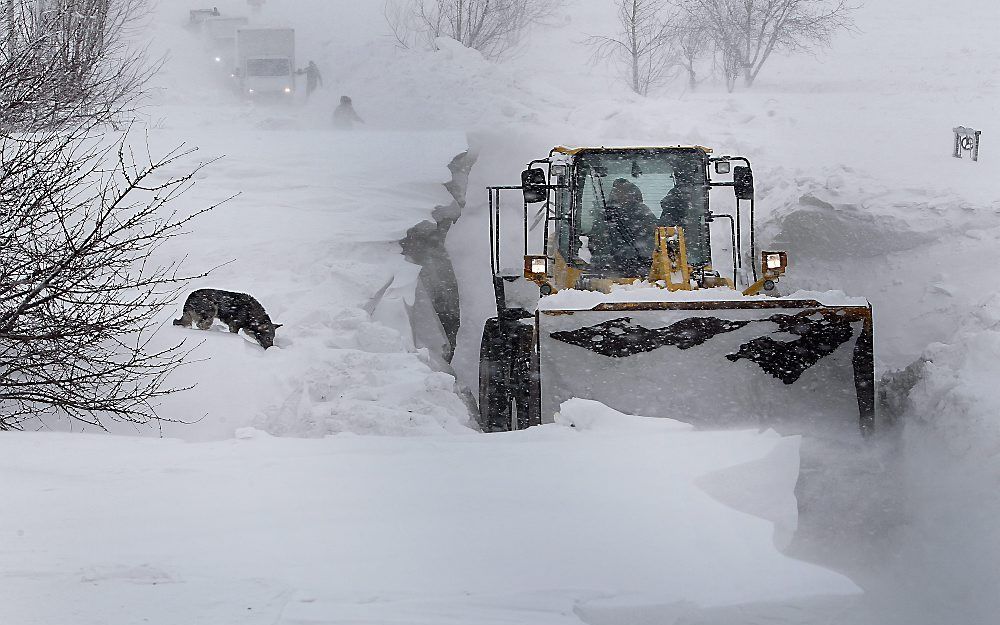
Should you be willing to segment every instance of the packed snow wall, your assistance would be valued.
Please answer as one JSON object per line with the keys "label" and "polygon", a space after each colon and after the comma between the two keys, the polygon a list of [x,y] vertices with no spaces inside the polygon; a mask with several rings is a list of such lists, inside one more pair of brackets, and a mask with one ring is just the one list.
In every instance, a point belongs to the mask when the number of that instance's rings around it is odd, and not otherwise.
{"label": "packed snow wall", "polygon": [[453,178],[444,184],[453,199],[450,204],[436,206],[429,220],[423,220],[408,230],[406,235],[400,242],[404,256],[409,261],[420,266],[410,318],[416,346],[427,348],[435,365],[448,371],[455,351],[461,319],[460,291],[452,259],[444,243],[451,228],[460,217],[465,204],[469,173],[476,160],[475,154],[470,150],[455,156],[448,166]]}

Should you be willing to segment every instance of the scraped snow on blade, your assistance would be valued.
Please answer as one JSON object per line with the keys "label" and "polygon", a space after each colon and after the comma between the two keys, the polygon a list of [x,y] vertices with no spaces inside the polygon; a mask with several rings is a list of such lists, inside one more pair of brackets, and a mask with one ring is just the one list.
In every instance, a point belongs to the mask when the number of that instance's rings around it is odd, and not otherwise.
{"label": "scraped snow on blade", "polygon": [[[867,308],[823,306],[813,300],[772,300],[765,302],[662,302],[601,304],[590,310],[541,310],[538,319],[543,421],[563,402],[575,396],[596,400],[621,411],[677,419],[703,427],[794,424],[817,420],[848,428],[859,427],[859,394],[867,402],[865,366],[870,349],[870,335],[866,331]],[[867,427],[865,409],[861,407],[862,427]]]}

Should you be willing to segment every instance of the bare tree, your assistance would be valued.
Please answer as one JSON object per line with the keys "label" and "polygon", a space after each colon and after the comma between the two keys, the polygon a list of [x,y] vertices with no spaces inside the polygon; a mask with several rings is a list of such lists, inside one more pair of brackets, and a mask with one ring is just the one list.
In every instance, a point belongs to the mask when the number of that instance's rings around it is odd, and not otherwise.
{"label": "bare tree", "polygon": [[433,48],[437,37],[449,37],[483,54],[486,58],[497,59],[517,46],[528,29],[552,16],[561,5],[561,0],[387,0],[384,12],[387,22],[401,46],[426,45]]}
{"label": "bare tree", "polygon": [[695,18],[689,13],[681,11],[675,14],[671,22],[670,35],[673,47],[676,51],[677,62],[688,75],[688,87],[693,90],[699,85],[698,73],[698,62],[712,48],[712,38],[703,21]]}
{"label": "bare tree", "polygon": [[193,218],[213,207],[181,214],[170,206],[189,185],[194,174],[167,176],[189,152],[178,150],[156,160],[147,153],[141,160],[131,152],[127,135],[110,129],[108,123],[126,123],[149,71],[140,54],[131,52],[124,39],[137,0],[6,0],[3,30],[8,42],[0,53],[0,364],[0,430],[19,429],[31,420],[56,415],[103,428],[107,419],[144,423],[156,418],[156,400],[179,389],[169,387],[166,376],[185,359],[183,343],[164,348],[153,348],[154,317],[184,283],[177,263],[158,266],[153,258],[162,244],[179,235]]}
{"label": "bare tree", "polygon": [[728,92],[732,93],[735,89],[736,84],[741,73],[743,65],[738,47],[731,45],[729,41],[720,38],[714,41],[714,59],[715,67],[722,75]]}
{"label": "bare tree", "polygon": [[737,66],[746,86],[751,86],[771,54],[777,50],[809,50],[828,45],[833,35],[839,30],[851,27],[853,7],[844,0],[684,0],[688,12],[708,29],[721,55],[724,73]]}
{"label": "bare tree", "polygon": [[593,47],[595,60],[608,60],[622,68],[633,91],[644,96],[653,88],[662,84],[673,77],[676,65],[671,52],[671,24],[667,18],[662,0],[616,0],[620,30],[615,36],[590,36],[585,43]]}
{"label": "bare tree", "polygon": [[138,29],[147,14],[145,0],[4,0],[6,4],[2,29],[6,44],[0,52],[0,120],[5,130],[33,130],[100,118],[104,122],[124,124],[142,93],[142,88],[159,63],[148,63],[143,50],[130,45],[129,39]]}
{"label": "bare tree", "polygon": [[183,280],[176,263],[157,266],[152,255],[166,241],[180,234],[193,218],[213,207],[182,214],[167,208],[189,185],[194,173],[163,179],[161,174],[189,152],[175,152],[157,160],[140,161],[127,148],[124,136],[110,146],[79,130],[74,132],[1,138],[0,147],[5,166],[0,179],[0,430],[20,428],[25,421],[55,414],[103,428],[102,418],[145,424],[156,417],[155,400],[179,390],[166,385],[167,376],[186,356],[182,343],[161,349],[151,349],[155,313],[174,300]]}

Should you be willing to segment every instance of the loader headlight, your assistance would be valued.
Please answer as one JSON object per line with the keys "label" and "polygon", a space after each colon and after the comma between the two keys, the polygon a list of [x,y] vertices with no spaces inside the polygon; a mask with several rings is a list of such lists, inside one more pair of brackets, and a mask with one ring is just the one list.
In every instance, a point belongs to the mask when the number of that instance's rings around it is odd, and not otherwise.
{"label": "loader headlight", "polygon": [[762,269],[764,278],[774,280],[784,274],[787,268],[787,254],[783,252],[762,251]]}
{"label": "loader headlight", "polygon": [[524,277],[530,281],[540,285],[547,283],[547,279],[548,260],[545,256],[535,255],[528,255],[524,257]]}
{"label": "loader headlight", "polygon": [[550,175],[553,176],[562,177],[566,175],[567,171],[567,166],[563,164],[555,164],[550,167]]}
{"label": "loader headlight", "polygon": [[291,88],[289,87],[285,87],[284,89],[284,93],[288,94],[291,93]]}
{"label": "loader headlight", "polygon": [[215,57],[214,59],[216,63],[221,63],[222,60],[221,57]]}

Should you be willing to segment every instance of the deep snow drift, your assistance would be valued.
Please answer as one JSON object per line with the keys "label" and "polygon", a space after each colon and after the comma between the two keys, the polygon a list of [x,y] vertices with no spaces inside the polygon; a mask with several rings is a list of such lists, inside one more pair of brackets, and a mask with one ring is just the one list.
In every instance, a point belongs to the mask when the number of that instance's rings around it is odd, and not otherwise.
{"label": "deep snow drift", "polygon": [[[438,52],[396,50],[382,27],[380,4],[329,0],[271,0],[263,16],[296,26],[301,58],[317,60],[327,87],[291,108],[248,105],[228,95],[199,59],[199,49],[180,28],[188,8],[161,3],[154,48],[172,51],[147,115],[154,151],[185,141],[201,146],[200,159],[226,154],[184,199],[196,208],[242,191],[163,254],[186,255],[195,270],[227,263],[198,285],[249,291],[282,323],[276,348],[265,353],[242,336],[171,328],[166,310],[162,340],[204,340],[198,362],[178,373],[177,383],[199,382],[198,388],[163,405],[162,416],[198,422],[164,427],[167,434],[206,443],[35,434],[2,437],[0,536],[3,622],[133,623],[147,617],[165,622],[456,622],[715,623],[719,622],[990,623],[1000,609],[998,394],[997,282],[989,271],[998,260],[1000,167],[990,131],[1000,79],[995,38],[1000,16],[990,0],[875,2],[858,12],[859,32],[838,37],[828,54],[775,59],[752,90],[727,95],[711,84],[641,100],[625,92],[607,67],[589,67],[581,36],[606,32],[613,16],[605,2],[570,2],[561,22],[540,31],[521,55],[498,67],[446,41]],[[903,407],[902,432],[867,444],[802,439],[799,480],[796,443],[771,433],[709,433],[566,412],[563,424],[504,436],[476,436],[452,377],[416,346],[409,328],[417,268],[402,259],[398,240],[447,201],[448,161],[471,145],[479,151],[465,212],[447,239],[461,287],[463,320],[454,371],[459,383],[474,388],[481,323],[490,313],[484,185],[513,183],[524,164],[558,144],[641,144],[698,143],[751,157],[756,169],[760,242],[790,251],[789,287],[869,297],[876,308],[876,356],[884,372],[927,358]],[[950,158],[952,126],[986,127],[980,163]],[[341,93],[351,94],[367,128],[348,135],[329,130],[329,113]],[[864,594],[841,576],[779,556],[774,547],[848,575]],[[272,439],[258,430],[284,435],[340,435],[320,440]],[[244,11],[244,3],[230,0],[219,9]],[[794,537],[792,487],[800,516]]]}
{"label": "deep snow drift", "polygon": [[817,616],[854,603],[859,589],[843,576],[780,555],[774,545],[786,543],[796,524],[794,488],[798,441],[768,432],[697,432],[677,421],[625,416],[594,402],[575,400],[564,405],[559,424],[498,436],[402,438],[341,436],[317,440],[278,439],[253,429],[240,430],[235,440],[195,444],[174,441],[38,434],[0,439],[5,504],[0,515],[5,555],[0,564],[5,587],[0,621],[25,625],[71,622],[79,625],[121,623],[505,623],[636,622],[637,616],[667,623],[706,608],[724,610],[740,605],[810,600]]}

